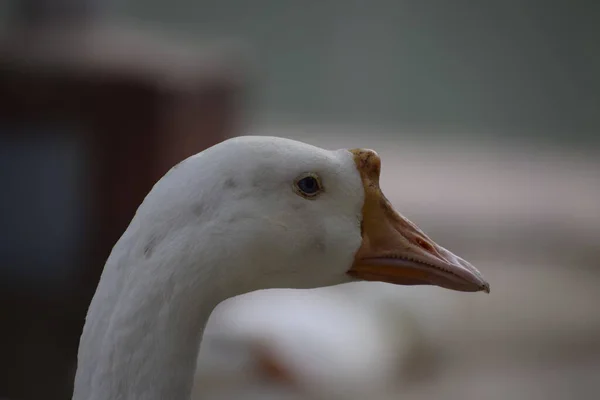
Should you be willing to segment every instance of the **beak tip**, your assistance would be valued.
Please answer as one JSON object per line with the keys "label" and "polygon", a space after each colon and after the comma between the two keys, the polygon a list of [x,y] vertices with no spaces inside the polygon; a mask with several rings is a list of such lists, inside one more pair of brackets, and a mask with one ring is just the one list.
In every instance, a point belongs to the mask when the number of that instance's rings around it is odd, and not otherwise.
{"label": "beak tip", "polygon": [[490,286],[488,282],[484,281],[481,287],[481,291],[483,291],[487,294],[490,294],[491,288],[490,290]]}

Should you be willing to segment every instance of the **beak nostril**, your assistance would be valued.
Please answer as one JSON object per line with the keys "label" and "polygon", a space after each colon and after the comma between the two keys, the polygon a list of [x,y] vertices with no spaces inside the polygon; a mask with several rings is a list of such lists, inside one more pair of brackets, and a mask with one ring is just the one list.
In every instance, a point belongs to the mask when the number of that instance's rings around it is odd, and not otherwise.
{"label": "beak nostril", "polygon": [[430,244],[421,238],[417,236],[416,241],[416,242],[420,247],[429,252],[433,252],[434,250],[431,244]]}

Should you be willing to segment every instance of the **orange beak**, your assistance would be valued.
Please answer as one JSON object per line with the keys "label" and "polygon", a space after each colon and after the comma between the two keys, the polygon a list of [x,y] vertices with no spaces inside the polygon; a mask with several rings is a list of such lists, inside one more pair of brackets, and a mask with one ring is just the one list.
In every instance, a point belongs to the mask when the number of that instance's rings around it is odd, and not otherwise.
{"label": "orange beak", "polygon": [[352,151],[366,191],[362,214],[362,244],[355,256],[354,262],[348,274],[358,279],[408,285],[434,285],[454,290],[470,292],[484,291],[489,293],[490,287],[478,270],[466,261],[440,246],[433,241],[415,225],[396,211],[382,193],[379,184],[381,161],[378,155],[371,150],[357,149]]}

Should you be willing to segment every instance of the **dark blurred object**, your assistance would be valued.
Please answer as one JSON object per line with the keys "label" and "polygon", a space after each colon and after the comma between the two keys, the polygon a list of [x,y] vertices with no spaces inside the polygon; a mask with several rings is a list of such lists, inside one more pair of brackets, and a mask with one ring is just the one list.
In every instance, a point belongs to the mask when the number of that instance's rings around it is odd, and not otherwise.
{"label": "dark blurred object", "polygon": [[102,10],[103,0],[16,0],[17,14],[15,20],[21,26],[39,27],[48,23],[52,24],[61,23],[71,23],[84,24],[97,19]]}
{"label": "dark blurred object", "polygon": [[86,311],[106,258],[154,182],[179,161],[236,133],[236,125],[240,118],[240,96],[245,82],[235,48],[217,45],[212,48],[192,48],[154,33],[133,28],[106,25],[94,17],[93,3],[62,0],[60,13],[48,4],[57,2],[28,0],[22,2],[21,14],[0,44],[0,175],[4,189],[0,203],[0,321],[0,357],[3,361],[0,373],[0,395],[14,399],[66,399],[70,396],[78,342]]}

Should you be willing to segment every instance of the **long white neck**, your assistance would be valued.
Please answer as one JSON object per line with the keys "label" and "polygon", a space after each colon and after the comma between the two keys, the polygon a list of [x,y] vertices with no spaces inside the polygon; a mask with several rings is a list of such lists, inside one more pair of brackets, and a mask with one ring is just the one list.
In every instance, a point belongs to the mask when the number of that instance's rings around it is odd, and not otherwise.
{"label": "long white neck", "polygon": [[[210,265],[200,265],[196,268],[179,268],[174,265],[174,260],[133,256],[141,240],[133,234],[126,234],[119,242],[108,260],[96,293],[89,309],[85,327],[81,338],[73,400],[106,400],[133,399],[156,400],[162,399],[179,400],[188,400],[193,382],[197,353],[205,324],[213,308],[229,294],[215,283],[214,271]],[[185,249],[171,249],[170,254],[185,254]]]}

